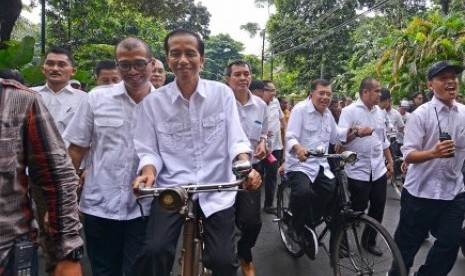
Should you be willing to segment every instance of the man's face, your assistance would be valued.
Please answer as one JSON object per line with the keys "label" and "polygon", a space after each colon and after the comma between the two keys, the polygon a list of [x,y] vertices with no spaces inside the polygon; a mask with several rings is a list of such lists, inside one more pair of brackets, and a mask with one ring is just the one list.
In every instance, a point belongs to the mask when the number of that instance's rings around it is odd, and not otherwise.
{"label": "man's face", "polygon": [[254,89],[250,91],[252,92],[251,93],[256,96],[260,98],[263,98],[264,92],[264,90],[262,89]]}
{"label": "man's face", "polygon": [[274,84],[272,83],[267,83],[264,88],[264,91],[262,99],[266,102],[264,103],[268,104],[271,102],[273,98],[276,94],[276,89]]}
{"label": "man's face", "polygon": [[340,116],[342,108],[340,105],[341,104],[337,101],[333,102],[331,102],[329,106],[329,109],[335,118],[338,119]]}
{"label": "man's face", "polygon": [[376,80],[372,80],[372,85],[371,89],[364,89],[363,92],[362,100],[366,106],[371,107],[378,104],[380,99],[381,93],[381,87],[380,83]]}
{"label": "man's face", "polygon": [[[421,106],[419,105],[423,104],[423,96],[422,94],[418,94],[413,100],[415,105],[417,106]],[[455,75],[455,72],[454,73]]]}
{"label": "man's face", "polygon": [[452,69],[448,69],[441,72],[437,75],[430,81],[428,81],[428,88],[434,91],[435,97],[444,102],[451,103],[453,99],[455,99],[458,93],[459,89],[459,84],[457,74]]}
{"label": "man's face", "polygon": [[169,68],[172,70],[178,81],[183,82],[197,81],[199,77],[200,72],[203,67],[205,61],[205,57],[201,55],[198,49],[198,42],[194,36],[187,34],[179,34],[169,38],[168,43],[168,50],[167,59]]}
{"label": "man's face", "polygon": [[387,110],[389,110],[391,106],[391,101],[388,99],[380,101],[379,102],[378,106],[382,109]]}
{"label": "man's face", "polygon": [[76,71],[67,55],[63,54],[49,53],[46,58],[42,67],[42,71],[46,77],[47,83],[54,85],[61,85],[66,86],[71,78],[76,72]]}
{"label": "man's face", "polygon": [[324,86],[320,84],[318,84],[315,89],[310,94],[310,98],[316,110],[320,112],[321,113],[323,113],[326,108],[328,108],[332,97],[332,90],[330,85],[328,86]]}
{"label": "man's face", "polygon": [[252,82],[252,78],[249,67],[248,66],[244,64],[245,65],[232,65],[231,70],[231,75],[226,77],[226,81],[227,83],[234,92],[242,92],[247,93],[251,82]]}
{"label": "man's face", "polygon": [[149,81],[152,74],[153,69],[154,65],[154,59],[150,59],[146,56],[148,55],[145,48],[142,45],[129,50],[123,47],[118,47],[116,51],[117,66],[122,78],[124,82],[127,87],[136,90],[142,88]]}
{"label": "man's face", "polygon": [[156,88],[158,88],[164,85],[166,78],[166,73],[164,69],[164,66],[162,62],[158,60],[155,61],[155,66],[150,80],[151,80],[152,85]]}
{"label": "man's face", "polygon": [[106,85],[119,83],[121,81],[121,77],[119,72],[116,68],[114,69],[104,69],[100,70],[99,74],[97,78],[97,85]]}
{"label": "man's face", "polygon": [[289,108],[289,104],[287,100],[286,99],[282,99],[280,103],[280,107],[282,111],[283,111]]}

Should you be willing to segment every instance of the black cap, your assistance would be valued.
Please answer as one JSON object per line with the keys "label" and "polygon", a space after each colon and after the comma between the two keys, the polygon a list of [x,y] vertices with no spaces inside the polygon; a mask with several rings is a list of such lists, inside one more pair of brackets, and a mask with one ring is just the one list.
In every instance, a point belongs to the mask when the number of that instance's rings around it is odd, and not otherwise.
{"label": "black cap", "polygon": [[251,84],[249,86],[249,90],[262,89],[262,90],[264,89],[264,85],[263,81],[259,80],[252,80]]}
{"label": "black cap", "polygon": [[380,101],[384,101],[390,99],[391,99],[391,95],[389,90],[386,88],[381,88],[381,92]]}
{"label": "black cap", "polygon": [[452,69],[457,74],[463,73],[464,69],[462,66],[456,65],[451,64],[449,61],[441,61],[436,63],[431,66],[428,72],[428,80],[431,80],[437,75],[444,70],[448,69]]}

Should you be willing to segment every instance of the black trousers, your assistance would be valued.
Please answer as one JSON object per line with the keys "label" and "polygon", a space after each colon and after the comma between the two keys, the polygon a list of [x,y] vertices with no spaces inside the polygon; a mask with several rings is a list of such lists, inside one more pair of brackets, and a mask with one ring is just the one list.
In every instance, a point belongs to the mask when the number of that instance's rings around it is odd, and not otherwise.
{"label": "black trousers", "polygon": [[[237,254],[239,258],[247,262],[252,262],[252,249],[257,240],[262,227],[261,212],[261,191],[263,185],[260,188],[254,191],[242,191],[237,193],[235,205],[236,213],[236,226],[241,231],[241,235],[237,243]],[[263,177],[263,168],[262,164],[266,161],[262,161],[253,165],[253,168],[259,172]]]}
{"label": "black trousers", "polygon": [[324,174],[323,166],[321,167],[317,177],[313,183],[312,183],[307,175],[298,171],[286,173],[291,186],[291,198],[290,207],[293,214],[293,223],[296,231],[302,233],[305,224],[315,226],[316,222],[321,218],[325,211],[329,202],[333,199],[336,185],[336,178],[330,179]]}
{"label": "black trousers", "polygon": [[[448,274],[453,267],[456,260],[460,244],[462,224],[464,220],[465,208],[465,193],[458,194],[453,200],[440,200],[420,198],[413,196],[405,189],[403,189],[401,199],[400,220],[394,237],[402,256],[408,273],[414,262],[414,259],[423,242],[428,236],[429,231],[436,239],[428,254],[425,263],[418,269],[418,276],[444,276]],[[392,276],[397,275],[397,271],[391,270],[390,275]]]}
{"label": "black trousers", "polygon": [[[172,270],[175,256],[177,243],[180,235],[184,220],[183,216],[176,212],[170,213],[162,209],[159,205],[156,199],[153,203],[147,229],[147,238],[140,257],[138,257],[134,266],[135,270],[135,275],[142,276],[169,276]],[[203,224],[205,249],[203,252],[203,262],[206,267],[212,270],[212,276],[235,276],[237,268],[234,264],[236,258],[234,241],[235,225],[235,208],[231,207],[224,210],[217,212],[206,218],[199,207],[198,210],[203,220]]]}
{"label": "black trousers", "polygon": [[[353,211],[360,211],[364,212],[368,207],[368,215],[381,223],[383,219],[386,200],[387,178],[386,174],[374,181],[372,181],[370,176],[370,181],[364,181],[348,178],[348,187],[351,195],[350,197],[352,204]],[[362,238],[362,242],[367,243],[367,245],[376,245],[376,233],[365,228]]]}
{"label": "black trousers", "polygon": [[272,153],[278,161],[272,164],[267,161],[266,159],[262,161],[264,166],[265,174],[265,179],[264,183],[265,189],[265,194],[264,207],[272,207],[274,202],[275,195],[277,184],[277,172],[281,162],[283,150],[276,150],[272,152]]}

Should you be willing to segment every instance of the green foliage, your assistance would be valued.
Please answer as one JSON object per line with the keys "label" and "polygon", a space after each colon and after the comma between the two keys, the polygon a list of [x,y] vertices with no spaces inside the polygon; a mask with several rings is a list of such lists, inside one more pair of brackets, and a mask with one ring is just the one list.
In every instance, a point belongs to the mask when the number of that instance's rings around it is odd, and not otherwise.
{"label": "green foliage", "polygon": [[8,48],[0,50],[0,69],[20,69],[20,67],[25,65],[32,61],[33,57],[34,49],[34,42],[35,44],[34,38],[28,36],[24,38],[20,41],[12,41],[14,40],[8,42]]}
{"label": "green foliage", "polygon": [[237,59],[242,59],[243,55],[239,53],[244,50],[244,45],[241,43],[234,40],[227,34],[218,34],[220,35],[211,36],[205,40],[205,52],[206,60],[205,64],[204,69],[201,74],[203,78],[214,80],[223,80],[224,70],[228,64],[230,62]]}

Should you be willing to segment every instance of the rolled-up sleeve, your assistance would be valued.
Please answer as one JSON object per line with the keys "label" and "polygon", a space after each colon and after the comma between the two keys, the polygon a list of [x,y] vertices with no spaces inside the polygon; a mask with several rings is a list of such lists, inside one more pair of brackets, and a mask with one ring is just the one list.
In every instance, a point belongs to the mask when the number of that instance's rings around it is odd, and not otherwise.
{"label": "rolled-up sleeve", "polygon": [[46,249],[51,258],[55,262],[62,259],[73,250],[83,245],[83,241],[80,236],[80,224],[78,216],[77,195],[78,178],[76,174],[70,158],[66,151],[65,145],[58,131],[50,114],[40,99],[36,99],[28,112],[27,131],[27,163],[31,180],[31,188],[38,190],[40,198],[40,204],[46,204],[46,209],[48,213],[50,231],[48,237],[52,242]]}
{"label": "rolled-up sleeve", "polygon": [[298,107],[291,112],[290,117],[288,122],[285,136],[286,144],[286,151],[290,153],[294,145],[298,144],[301,136],[302,124],[302,115],[303,109]]}

